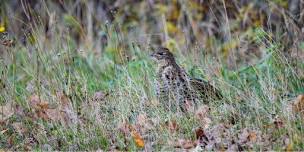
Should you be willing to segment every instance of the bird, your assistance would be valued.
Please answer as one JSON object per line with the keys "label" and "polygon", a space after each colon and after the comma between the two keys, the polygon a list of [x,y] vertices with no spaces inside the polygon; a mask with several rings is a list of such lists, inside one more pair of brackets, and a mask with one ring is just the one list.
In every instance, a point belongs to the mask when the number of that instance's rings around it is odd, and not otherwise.
{"label": "bird", "polygon": [[190,104],[191,107],[195,107],[199,101],[207,102],[209,101],[223,99],[221,92],[207,81],[195,78],[190,77],[183,68],[180,67],[176,62],[174,55],[170,52],[168,48],[162,47],[158,47],[153,49],[153,53],[149,56],[157,63],[157,68],[156,72],[157,76],[156,83],[156,92],[158,100],[164,105],[166,110],[187,112]]}

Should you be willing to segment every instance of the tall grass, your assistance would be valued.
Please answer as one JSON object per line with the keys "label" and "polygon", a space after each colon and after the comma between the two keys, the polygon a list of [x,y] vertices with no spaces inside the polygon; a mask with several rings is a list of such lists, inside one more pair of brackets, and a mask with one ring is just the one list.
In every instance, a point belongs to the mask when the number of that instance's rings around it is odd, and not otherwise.
{"label": "tall grass", "polygon": [[[226,137],[237,140],[244,128],[257,131],[258,140],[251,149],[256,150],[284,150],[288,144],[292,145],[293,150],[300,150],[304,148],[303,137],[304,133],[302,117],[294,114],[291,108],[292,103],[297,95],[303,92],[304,81],[303,76],[297,72],[303,70],[303,63],[294,64],[280,50],[282,44],[278,41],[271,39],[270,33],[260,28],[253,29],[250,34],[251,41],[259,45],[262,51],[262,56],[253,64],[238,65],[233,69],[228,65],[221,53],[225,53],[226,44],[216,40],[210,42],[208,48],[196,43],[193,47],[182,47],[177,43],[173,43],[173,50],[178,62],[191,76],[207,80],[219,88],[224,96],[223,100],[213,102],[208,104],[209,109],[208,116],[211,120],[210,124],[197,119],[194,114],[190,116],[167,111],[163,108],[157,99],[155,91],[156,72],[154,63],[149,58],[148,44],[135,42],[132,38],[132,33],[124,33],[122,28],[119,24],[105,25],[99,28],[99,33],[107,35],[107,45],[99,48],[93,44],[100,44],[100,39],[87,41],[86,36],[80,35],[80,41],[74,39],[75,32],[85,34],[85,30],[72,16],[66,15],[60,23],[52,26],[53,31],[51,39],[47,39],[43,29],[44,21],[40,20],[30,24],[31,35],[27,36],[27,40],[34,38],[31,43],[24,45],[18,43],[13,47],[2,47],[1,64],[0,68],[2,85],[0,101],[1,106],[11,103],[15,114],[2,123],[1,130],[8,130],[0,134],[0,149],[23,150],[95,150],[99,149],[110,150],[116,149],[133,151],[140,150],[127,132],[129,124],[137,126],[144,130],[139,130],[146,144],[146,149],[161,150],[175,150],[169,142],[181,139],[196,139],[194,129],[206,125],[206,130],[211,130],[220,124],[225,124],[229,133]],[[34,116],[35,110],[30,103],[32,95],[37,95],[39,99],[48,102],[50,107],[61,106],[66,99],[70,105],[65,112],[69,120],[61,121],[44,120]],[[175,121],[180,129],[172,133],[168,127],[168,123]],[[27,130],[20,134],[13,124],[19,122]],[[224,137],[222,143],[232,142]],[[101,92],[108,95],[99,98]],[[211,48],[215,48],[212,53],[207,50]],[[283,126],[275,126],[280,122]],[[45,5],[46,9],[53,6]],[[143,117],[142,123],[139,117]]]}

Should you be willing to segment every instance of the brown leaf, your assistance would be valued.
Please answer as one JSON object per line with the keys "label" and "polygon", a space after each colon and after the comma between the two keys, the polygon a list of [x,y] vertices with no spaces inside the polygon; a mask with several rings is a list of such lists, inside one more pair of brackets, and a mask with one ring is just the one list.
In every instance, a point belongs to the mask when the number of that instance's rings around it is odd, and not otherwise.
{"label": "brown leaf", "polygon": [[49,108],[49,103],[44,101],[41,101],[41,102],[37,104],[37,107],[42,110],[50,109]]}
{"label": "brown leaf", "polygon": [[104,94],[103,92],[99,91],[97,92],[95,92],[93,99],[99,101],[103,100],[108,94]]}
{"label": "brown leaf", "polygon": [[246,144],[251,145],[251,143],[256,143],[258,139],[258,136],[256,131],[250,130],[246,128],[244,129],[243,130],[239,136],[239,144]]}
{"label": "brown leaf", "polygon": [[171,133],[177,132],[179,129],[179,127],[176,121],[177,120],[172,120],[168,122],[167,123],[168,128]]}
{"label": "brown leaf", "polygon": [[137,116],[137,120],[136,123],[141,126],[144,126],[147,122],[147,118],[146,114],[140,114]]}
{"label": "brown leaf", "polygon": [[304,95],[300,94],[302,95],[300,95],[297,97],[292,105],[293,112],[296,114],[302,114],[300,115],[304,116]]}
{"label": "brown leaf", "polygon": [[70,105],[71,104],[67,95],[62,92],[57,92],[57,97],[63,107],[66,107]]}
{"label": "brown leaf", "polygon": [[195,144],[197,143],[191,140],[182,139],[178,139],[178,140],[172,143],[174,148],[191,149],[196,147],[197,144]]}
{"label": "brown leaf", "polygon": [[257,140],[257,136],[256,132],[250,132],[248,138],[249,141],[256,142]]}
{"label": "brown leaf", "polygon": [[200,127],[201,128],[198,128],[195,130],[196,138],[197,139],[199,140],[205,137],[206,137],[204,130]]}
{"label": "brown leaf", "polygon": [[200,127],[195,130],[195,131],[197,142],[197,143],[199,146],[200,147],[205,147],[208,143],[209,141],[206,135],[204,130],[202,130],[204,129]]}
{"label": "brown leaf", "polygon": [[200,123],[203,127],[205,129],[209,128],[210,124],[211,124],[211,120],[208,116],[209,112],[209,107],[205,105],[200,106],[196,111],[195,114],[196,119],[200,122]]}
{"label": "brown leaf", "polygon": [[41,102],[39,96],[37,95],[33,95],[31,96],[30,97],[30,101],[29,99],[30,103],[29,101],[30,108],[31,107],[35,109],[39,108],[38,107],[38,104]]}
{"label": "brown leaf", "polygon": [[192,101],[188,100],[185,100],[185,107],[188,112],[194,112],[194,107]]}
{"label": "brown leaf", "polygon": [[70,100],[67,95],[61,92],[57,92],[57,99],[58,99],[60,103],[60,107],[59,105],[58,109],[60,112],[60,116],[61,114],[62,119],[66,125],[76,125],[79,120],[77,114],[74,110],[72,103],[71,104]]}
{"label": "brown leaf", "polygon": [[20,122],[16,122],[12,124],[13,127],[16,132],[20,135],[22,135],[28,131],[27,128],[23,127],[25,126]]}
{"label": "brown leaf", "polygon": [[60,122],[58,121],[62,120],[62,114],[58,108],[54,109],[47,109],[45,112],[45,113],[49,119],[55,122]]}
{"label": "brown leaf", "polygon": [[130,134],[130,125],[125,121],[124,121],[118,124],[118,130],[126,136],[126,135]]}
{"label": "brown leaf", "polygon": [[36,113],[37,117],[42,119],[46,121],[50,119],[49,118],[45,111],[41,110],[40,110],[36,111]]}
{"label": "brown leaf", "polygon": [[32,95],[31,97],[30,95],[29,105],[33,108],[37,118],[40,118],[46,121],[50,119],[49,118],[47,114],[46,113],[46,109],[47,111],[49,107],[49,103],[45,101],[42,101],[40,97],[37,95]]}
{"label": "brown leaf", "polygon": [[275,127],[275,128],[280,129],[278,128],[283,128],[284,127],[284,123],[283,123],[282,119],[281,119],[278,117],[276,117],[273,123],[274,123]]}

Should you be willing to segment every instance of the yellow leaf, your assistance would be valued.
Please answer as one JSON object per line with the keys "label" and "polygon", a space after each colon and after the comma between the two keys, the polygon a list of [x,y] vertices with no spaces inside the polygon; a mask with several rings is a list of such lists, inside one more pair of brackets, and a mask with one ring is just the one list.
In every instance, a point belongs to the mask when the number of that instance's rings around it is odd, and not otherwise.
{"label": "yellow leaf", "polygon": [[168,7],[162,4],[156,4],[155,6],[157,11],[159,14],[163,14],[167,12],[168,12]]}
{"label": "yellow leaf", "polygon": [[4,26],[0,26],[0,33],[7,31],[6,30]]}
{"label": "yellow leaf", "polygon": [[223,45],[221,49],[224,56],[226,58],[230,52],[230,50],[237,48],[239,45],[239,41],[235,40],[230,40],[232,41],[227,42]]}
{"label": "yellow leaf", "polygon": [[143,148],[145,144],[144,145],[144,140],[142,138],[139,133],[134,130],[132,132],[132,136],[134,140],[137,147],[142,148]]}
{"label": "yellow leaf", "polygon": [[178,32],[178,28],[175,26],[177,25],[175,25],[171,22],[170,22],[165,23],[167,24],[167,29],[170,34],[174,34]]}
{"label": "yellow leaf", "polygon": [[176,52],[176,49],[177,43],[174,39],[170,39],[166,41],[164,45],[171,51],[169,52],[174,52],[172,53]]}
{"label": "yellow leaf", "polygon": [[286,147],[286,151],[289,152],[294,151],[293,148],[293,143],[291,142],[289,142]]}

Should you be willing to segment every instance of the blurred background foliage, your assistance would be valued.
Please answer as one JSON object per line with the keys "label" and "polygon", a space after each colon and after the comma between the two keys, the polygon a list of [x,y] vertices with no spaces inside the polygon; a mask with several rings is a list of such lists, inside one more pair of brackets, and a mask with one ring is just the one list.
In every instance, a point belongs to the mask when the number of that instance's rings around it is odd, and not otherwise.
{"label": "blurred background foliage", "polygon": [[[205,54],[219,55],[223,61],[231,69],[239,68],[242,65],[250,65],[263,56],[262,46],[255,41],[256,35],[255,31],[261,29],[267,33],[267,40],[275,41],[280,44],[279,50],[288,57],[295,58],[299,60],[303,59],[303,48],[300,48],[303,37],[303,1],[299,0],[273,0],[269,1],[259,0],[192,0],[188,1],[180,0],[148,0],[144,1],[136,0],[96,1],[88,1],[78,0],[74,1],[66,0],[51,1],[25,0],[20,1],[16,0],[5,0],[0,3],[1,11],[1,26],[12,33],[22,44],[32,43],[41,38],[43,43],[51,45],[56,41],[55,35],[63,36],[67,34],[75,45],[70,49],[76,49],[83,48],[84,52],[94,52],[100,54],[106,54],[117,63],[123,63],[131,58],[133,55],[129,48],[132,42],[145,48],[148,44],[168,46],[173,51],[179,51],[185,55],[190,51],[203,49]],[[38,31],[44,35],[34,35]]]}

